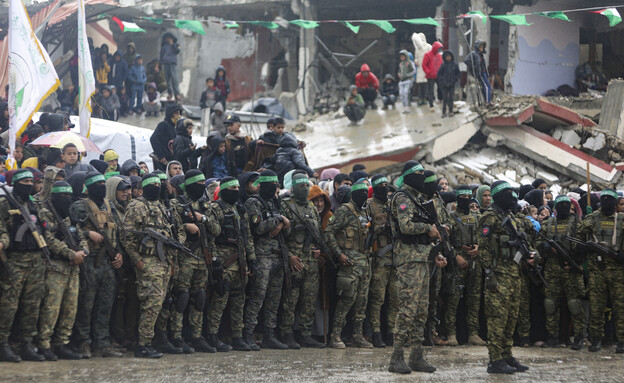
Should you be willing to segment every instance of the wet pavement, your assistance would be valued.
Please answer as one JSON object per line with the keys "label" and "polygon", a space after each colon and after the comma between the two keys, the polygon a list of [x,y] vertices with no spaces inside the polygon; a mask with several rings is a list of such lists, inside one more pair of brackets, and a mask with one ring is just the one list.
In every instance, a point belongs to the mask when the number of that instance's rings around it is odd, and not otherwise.
{"label": "wet pavement", "polygon": [[429,361],[438,367],[438,371],[432,374],[417,373],[401,376],[387,372],[387,365],[391,352],[390,348],[369,350],[355,349],[340,350],[326,349],[307,349],[288,351],[264,350],[260,352],[236,352],[182,356],[167,355],[157,360],[137,359],[128,354],[123,359],[110,359],[96,358],[80,361],[36,362],[23,362],[19,364],[0,363],[0,382],[148,382],[152,383],[207,382],[344,382],[469,382],[622,382],[624,378],[624,355],[615,355],[613,347],[609,347],[598,353],[578,352],[568,349],[514,348],[514,355],[530,367],[530,371],[509,376],[492,375],[486,374],[487,351],[485,347],[462,346],[431,349],[427,350]]}

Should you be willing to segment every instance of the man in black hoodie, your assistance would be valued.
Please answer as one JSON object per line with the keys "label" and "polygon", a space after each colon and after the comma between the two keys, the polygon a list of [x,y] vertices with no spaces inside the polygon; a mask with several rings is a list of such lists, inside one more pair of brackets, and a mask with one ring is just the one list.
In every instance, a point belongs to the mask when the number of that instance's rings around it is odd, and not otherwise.
{"label": "man in black hoodie", "polygon": [[159,123],[156,128],[150,139],[154,154],[157,158],[159,162],[155,162],[154,166],[164,171],[169,161],[173,160],[173,154],[169,149],[169,142],[175,138],[176,134],[176,124],[181,115],[182,109],[179,105],[175,104],[167,106],[164,120]]}
{"label": "man in black hoodie", "polygon": [[392,106],[394,110],[396,100],[399,93],[399,89],[397,84],[395,80],[391,74],[386,74],[382,83],[379,90],[382,100],[384,104],[383,108],[384,110],[388,109],[388,106]]}
{"label": "man in black hoodie", "polygon": [[[443,63],[439,69],[437,75],[438,85],[442,92],[443,108],[442,117],[451,117],[453,114],[453,104],[455,84],[460,80],[460,71],[458,66],[454,61],[454,55],[449,51],[445,51],[443,54]],[[448,116],[446,112],[448,106]]]}

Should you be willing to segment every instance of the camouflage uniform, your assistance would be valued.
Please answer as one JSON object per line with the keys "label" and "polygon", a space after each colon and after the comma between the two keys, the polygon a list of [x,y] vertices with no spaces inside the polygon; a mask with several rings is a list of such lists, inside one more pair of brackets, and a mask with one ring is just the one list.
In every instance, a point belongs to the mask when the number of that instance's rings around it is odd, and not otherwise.
{"label": "camouflage uniform", "polygon": [[[208,334],[213,335],[218,333],[219,328],[226,305],[230,301],[230,314],[232,338],[241,338],[244,325],[243,319],[245,299],[245,286],[247,282],[247,262],[256,260],[253,239],[249,228],[247,215],[242,207],[230,205],[221,200],[212,203],[209,212],[209,220],[216,223],[212,228],[211,234],[214,239],[214,246],[213,255],[223,264],[224,272],[223,277],[228,286],[223,295],[219,295],[214,290],[207,311],[207,324]],[[239,253],[238,241],[240,241],[244,254]]]}
{"label": "camouflage uniform", "polygon": [[[545,279],[548,285],[545,289],[545,299],[544,303],[546,315],[546,328],[551,337],[557,337],[559,330],[559,300],[566,297],[571,315],[576,336],[582,336],[585,329],[585,315],[581,300],[584,295],[584,287],[583,274],[570,268],[565,270],[562,257],[552,252],[544,252],[545,262]],[[542,232],[547,238],[556,240],[561,243],[563,247],[569,250],[572,257],[574,247],[570,242],[563,239],[564,234],[575,238],[581,224],[577,216],[573,214],[561,222],[555,217],[550,218],[542,227]]]}
{"label": "camouflage uniform", "polygon": [[336,260],[342,254],[346,255],[352,265],[340,265],[337,272],[336,288],[339,298],[335,310],[332,338],[339,336],[344,328],[349,311],[353,308],[353,331],[355,335],[362,333],[368,297],[370,281],[370,249],[366,247],[366,240],[370,225],[370,220],[364,209],[358,209],[352,201],[340,206],[335,212],[324,233],[325,238]]}
{"label": "camouflage uniform", "polygon": [[292,270],[292,286],[290,292],[282,294],[282,310],[280,318],[280,334],[292,334],[295,321],[295,311],[298,307],[299,319],[299,326],[302,336],[311,336],[319,287],[319,269],[318,260],[314,258],[310,244],[311,237],[307,236],[305,227],[300,219],[306,220],[320,231],[321,222],[318,212],[313,203],[309,201],[304,205],[299,204],[292,198],[281,199],[281,210],[283,215],[287,217],[291,224],[285,235],[286,244],[289,250],[289,255],[299,257],[304,268],[298,272]]}
{"label": "camouflage uniform", "polygon": [[[38,338],[38,347],[45,349],[50,349],[52,336],[52,345],[59,346],[67,344],[71,335],[77,311],[79,288],[79,266],[71,263],[76,252],[70,248],[64,240],[64,236],[55,216],[48,208],[42,206],[39,216],[42,222],[46,222],[45,238],[51,253],[52,263],[55,267],[54,269],[47,264],[45,280],[45,293],[42,300],[38,327],[39,331]],[[72,226],[69,217],[62,219],[74,237],[79,249],[86,250],[88,246],[86,239],[81,231]]]}
{"label": "camouflage uniform", "polygon": [[258,195],[252,195],[245,203],[250,229],[254,239],[254,244],[257,262],[254,270],[255,274],[251,280],[250,293],[249,299],[245,308],[244,319],[244,326],[246,330],[253,331],[258,323],[258,317],[261,307],[264,313],[263,325],[269,329],[275,329],[277,322],[277,313],[280,302],[284,277],[284,266],[279,249],[278,237],[270,237],[269,233],[281,222],[281,214],[272,201],[266,202]]}
{"label": "camouflage uniform", "polygon": [[388,202],[383,202],[374,197],[368,200],[367,207],[367,214],[372,220],[372,225],[376,239],[375,243],[376,249],[373,257],[369,299],[368,316],[372,326],[373,332],[380,332],[381,324],[381,308],[384,303],[387,290],[388,296],[388,333],[393,333],[395,320],[398,313],[398,301],[397,278],[396,271],[392,265],[393,259],[392,250],[388,251],[382,258],[378,256],[381,250],[392,243],[390,224],[387,213]]}
{"label": "camouflage uniform", "polygon": [[[611,298],[613,312],[615,319],[615,334],[619,342],[624,341],[624,267],[616,263],[614,259],[593,253],[588,253],[587,260],[587,268],[589,276],[589,287],[590,316],[589,331],[593,345],[604,336],[605,310],[607,306],[608,297]],[[579,239],[598,242],[615,250],[622,250],[624,235],[624,214],[620,213],[607,216],[600,211],[596,211],[584,219],[578,232]]]}
{"label": "camouflage uniform", "polygon": [[[521,285],[519,306],[517,323],[516,327],[518,335],[522,342],[529,341],[531,325],[530,306],[530,281],[527,270],[521,267]],[[527,239],[529,243],[534,244],[536,239],[537,234],[531,221],[524,215],[519,213],[516,217],[520,226],[521,230],[527,234]]]}
{"label": "camouflage uniform", "polygon": [[[122,242],[132,263],[135,267],[137,279],[137,292],[140,303],[140,317],[138,325],[139,340],[137,345],[144,346],[150,343],[154,335],[155,324],[165,298],[171,267],[164,254],[165,259],[159,259],[156,248],[157,242],[152,239],[144,243],[141,235],[129,232],[134,229],[140,231],[150,228],[168,237],[172,237],[172,228],[167,219],[165,210],[160,201],[149,201],[142,197],[132,200],[128,206],[124,220]],[[143,270],[136,269],[136,265],[139,261],[143,261]]]}
{"label": "camouflage uniform", "polygon": [[[468,329],[469,336],[477,334],[479,327],[478,317],[480,302],[481,285],[479,280],[478,287],[470,284],[472,274],[476,273],[477,261],[475,258],[471,258],[467,251],[462,248],[462,245],[470,247],[476,244],[478,235],[477,226],[479,215],[473,212],[464,213],[459,211],[456,211],[450,214],[455,223],[453,226],[450,236],[451,242],[458,255],[464,258],[469,264],[468,268],[462,269],[457,265],[457,271],[459,278],[452,283],[453,286],[448,297],[445,315],[446,332],[447,336],[455,335],[456,331],[456,319],[457,309],[463,292],[466,298]],[[447,278],[456,278],[455,272],[450,270],[451,266],[447,266],[446,270]]]}
{"label": "camouflage uniform", "polygon": [[[115,297],[116,283],[115,276],[110,257],[103,243],[96,243],[88,239],[89,253],[84,262],[86,272],[90,275],[91,285],[88,284],[85,278],[81,277],[78,304],[78,312],[75,323],[78,342],[85,342],[91,345],[91,336],[99,348],[110,347],[109,332],[109,322]],[[78,222],[78,230],[82,231],[84,237],[89,238],[88,231],[95,231],[87,216],[92,215],[99,226],[100,231],[105,232],[113,245],[117,244],[117,230],[113,216],[110,202],[106,198],[100,208],[91,200],[86,198],[73,203],[70,210],[71,221]]]}
{"label": "camouflage uniform", "polygon": [[[6,271],[2,271],[3,277],[0,281],[0,344],[8,342],[9,335],[19,304],[21,308],[19,320],[23,342],[31,342],[37,334],[37,325],[41,301],[43,296],[45,287],[44,280],[46,267],[42,258],[42,254],[32,234],[27,229],[21,242],[17,242],[15,236],[18,229],[24,221],[21,214],[9,213],[15,207],[10,205],[6,197],[1,197],[0,202],[0,240],[3,244],[7,259],[7,266],[11,269],[14,279],[13,283],[6,275]],[[32,198],[24,204],[33,216],[38,217],[38,210]],[[41,219],[37,219],[36,223],[43,231]]]}

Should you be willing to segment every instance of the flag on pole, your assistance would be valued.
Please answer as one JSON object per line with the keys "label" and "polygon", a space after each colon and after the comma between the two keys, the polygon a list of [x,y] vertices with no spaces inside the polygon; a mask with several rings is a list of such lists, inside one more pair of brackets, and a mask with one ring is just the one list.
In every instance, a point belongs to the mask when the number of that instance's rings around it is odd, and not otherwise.
{"label": "flag on pole", "polygon": [[96,89],[94,76],[86,29],[86,20],[85,15],[84,0],[79,0],[77,13],[78,27],[78,64],[79,74],[79,108],[80,134],[86,137],[90,136],[90,119],[92,111],[91,98]]}
{"label": "flag on pole", "polygon": [[622,19],[619,13],[616,8],[609,8],[605,9],[596,11],[590,11],[593,13],[597,13],[607,17],[609,21],[610,27],[612,27],[616,25],[622,21]]}
{"label": "flag on pole", "polygon": [[112,20],[118,25],[122,32],[146,32],[143,28],[139,27],[136,23],[132,22],[124,21],[113,15]]}
{"label": "flag on pole", "polygon": [[26,9],[21,0],[10,0],[9,7],[9,92],[8,103],[10,124],[9,141],[9,149],[13,152],[17,136],[22,134],[34,114],[39,108],[44,99],[54,92],[60,84],[56,71],[48,54],[35,35]]}
{"label": "flag on pole", "polygon": [[479,11],[473,11],[465,13],[459,16],[461,18],[473,18],[480,19],[485,25],[487,22],[488,15],[487,17],[483,12]]}

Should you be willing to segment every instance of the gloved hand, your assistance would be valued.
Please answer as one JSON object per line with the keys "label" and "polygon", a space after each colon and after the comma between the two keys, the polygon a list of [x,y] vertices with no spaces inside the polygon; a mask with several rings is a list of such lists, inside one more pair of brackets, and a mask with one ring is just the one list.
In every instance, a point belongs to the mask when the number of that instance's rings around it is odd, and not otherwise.
{"label": "gloved hand", "polygon": [[496,278],[492,269],[488,268],[486,269],[485,270],[485,288],[489,291],[494,292],[498,290],[497,288],[498,284]]}

